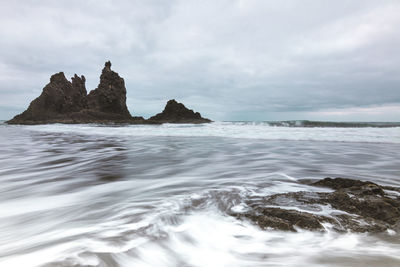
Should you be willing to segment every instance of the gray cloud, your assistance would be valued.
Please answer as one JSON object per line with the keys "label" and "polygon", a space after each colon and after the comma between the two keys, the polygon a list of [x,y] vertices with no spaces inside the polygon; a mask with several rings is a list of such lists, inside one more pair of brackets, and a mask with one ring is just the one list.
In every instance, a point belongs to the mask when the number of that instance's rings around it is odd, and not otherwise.
{"label": "gray cloud", "polygon": [[160,111],[168,98],[175,98],[209,117],[219,120],[277,120],[284,119],[391,120],[400,114],[394,107],[400,106],[400,55],[397,50],[400,45],[400,16],[400,3],[396,1],[251,1],[216,0],[210,1],[73,1],[25,1],[0,2],[0,96],[0,119],[9,119],[11,111],[22,110],[38,95],[53,73],[63,71],[70,76],[76,73],[86,75],[88,90],[97,87],[99,73],[105,61],[111,59],[114,68],[125,79],[128,91],[128,106],[133,114],[148,116]]}

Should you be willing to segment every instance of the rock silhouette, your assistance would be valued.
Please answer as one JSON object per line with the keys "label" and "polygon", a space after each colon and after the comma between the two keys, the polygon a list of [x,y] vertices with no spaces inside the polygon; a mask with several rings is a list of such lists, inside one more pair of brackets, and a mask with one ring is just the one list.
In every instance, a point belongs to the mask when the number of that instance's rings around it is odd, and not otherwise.
{"label": "rock silhouette", "polygon": [[150,118],[149,121],[157,122],[162,123],[204,123],[211,122],[211,120],[201,117],[201,114],[185,107],[182,103],[179,103],[174,99],[168,101],[162,113],[160,113]]}
{"label": "rock silhouette", "polygon": [[120,77],[117,73],[111,70],[111,62],[107,61],[100,77],[100,82],[97,89],[90,92],[87,98],[89,109],[94,110],[101,112],[107,113],[118,114],[126,118],[130,118],[131,116],[127,108],[126,103],[126,94],[127,92],[125,86],[124,79]]}
{"label": "rock silhouette", "polygon": [[32,123],[52,120],[55,119],[61,119],[63,114],[68,114],[80,111],[80,110],[88,108],[86,100],[85,76],[78,77],[75,73],[75,75],[71,82],[66,79],[63,72],[59,72],[59,73],[52,75],[50,79],[50,83],[45,86],[40,96],[31,102],[27,110],[21,114],[16,116],[7,123]]}
{"label": "rock silhouette", "polygon": [[86,80],[84,76],[79,77],[76,73],[69,82],[62,71],[51,76],[50,81],[44,88],[40,96],[31,102],[27,110],[12,119],[6,123],[13,124],[35,124],[58,123],[108,123],[155,124],[167,122],[176,123],[199,123],[210,122],[210,120],[201,118],[200,114],[185,108],[183,104],[178,103],[174,100],[169,101],[164,112],[153,117],[149,120],[146,120],[141,117],[132,117],[126,105],[126,97],[127,91],[125,85],[124,79],[111,69],[111,61],[105,63],[100,78],[100,82],[97,88],[87,93],[85,85]]}

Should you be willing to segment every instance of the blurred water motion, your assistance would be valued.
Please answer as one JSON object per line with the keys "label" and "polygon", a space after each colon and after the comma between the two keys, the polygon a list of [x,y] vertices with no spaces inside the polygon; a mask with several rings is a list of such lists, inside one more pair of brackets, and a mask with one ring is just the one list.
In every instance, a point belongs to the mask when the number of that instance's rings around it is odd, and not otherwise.
{"label": "blurred water motion", "polygon": [[296,266],[300,263],[309,266],[400,266],[400,243],[397,232],[377,235],[361,234],[316,233],[312,232],[288,233],[276,231],[262,231],[248,222],[239,221],[227,215],[232,208],[238,209],[246,196],[303,190],[306,186],[298,183],[299,179],[343,176],[368,180],[387,185],[400,186],[400,128],[309,128],[270,127],[266,124],[219,123],[207,125],[124,126],[107,127],[95,125],[0,126],[0,266]]}

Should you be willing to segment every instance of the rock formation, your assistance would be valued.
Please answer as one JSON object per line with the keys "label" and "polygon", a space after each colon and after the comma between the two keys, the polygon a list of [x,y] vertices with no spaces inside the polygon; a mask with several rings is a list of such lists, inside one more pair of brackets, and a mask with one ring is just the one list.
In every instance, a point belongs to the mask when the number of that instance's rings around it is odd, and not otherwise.
{"label": "rock formation", "polygon": [[[250,197],[247,201],[248,210],[242,213],[231,213],[231,215],[241,219],[247,219],[255,223],[263,229],[276,229],[290,231],[294,231],[298,228],[313,230],[323,231],[328,227],[339,232],[345,232],[349,230],[355,232],[381,232],[391,229],[398,229],[400,226],[400,188],[388,187],[378,185],[374,183],[342,178],[326,178],[310,185],[321,187],[327,187],[333,189],[333,192],[305,192],[307,191],[277,194],[261,198],[259,197]],[[327,207],[331,212],[322,212],[324,207]]]}
{"label": "rock formation", "polygon": [[85,81],[85,76],[79,77],[77,75],[72,79],[72,83],[67,80],[63,72],[59,72],[59,73],[52,75],[50,79],[50,83],[45,86],[42,93],[39,97],[32,101],[27,110],[13,118],[9,123],[31,123],[56,119],[61,119],[64,114],[72,113],[87,108]]}
{"label": "rock formation", "polygon": [[99,112],[118,114],[126,118],[130,118],[131,116],[127,108],[126,103],[126,90],[125,86],[124,79],[120,77],[117,73],[111,70],[111,62],[107,61],[100,77],[100,82],[97,89],[91,91],[87,97],[89,109],[98,111]]}
{"label": "rock formation", "polygon": [[111,62],[107,61],[103,69],[98,87],[87,94],[84,76],[79,77],[75,74],[71,81],[67,80],[63,72],[55,74],[50,78],[50,83],[45,86],[42,93],[39,97],[32,101],[27,110],[15,117],[6,123],[13,124],[34,124],[57,123],[131,123],[135,124],[148,123],[178,122],[185,123],[193,123],[210,122],[210,120],[204,119],[199,114],[185,108],[183,104],[180,104],[173,100],[169,101],[166,108],[163,113],[157,115],[150,120],[146,121],[141,117],[132,117],[126,105],[126,90],[124,80],[119,74],[111,70]]}
{"label": "rock formation", "polygon": [[162,113],[160,113],[148,119],[152,122],[165,123],[204,123],[211,122],[211,120],[201,117],[201,114],[185,107],[182,103],[179,103],[174,99],[168,101]]}

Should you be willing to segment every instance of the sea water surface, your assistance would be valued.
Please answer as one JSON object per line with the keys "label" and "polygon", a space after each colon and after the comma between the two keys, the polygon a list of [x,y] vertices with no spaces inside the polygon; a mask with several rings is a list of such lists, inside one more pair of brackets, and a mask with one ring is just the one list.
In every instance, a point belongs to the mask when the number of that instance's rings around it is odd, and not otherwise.
{"label": "sea water surface", "polygon": [[400,235],[394,230],[380,234],[366,234],[301,231],[297,233],[268,230],[264,231],[247,221],[241,221],[228,215],[230,211],[243,210],[246,197],[304,190],[323,190],[299,183],[300,179],[319,179],[327,177],[346,177],[372,181],[385,185],[400,186],[400,128],[327,128],[273,127],[266,123],[217,122],[203,125],[98,125],[61,125],[11,126],[0,123],[0,266],[8,267],[21,266],[237,266],[400,266]]}

